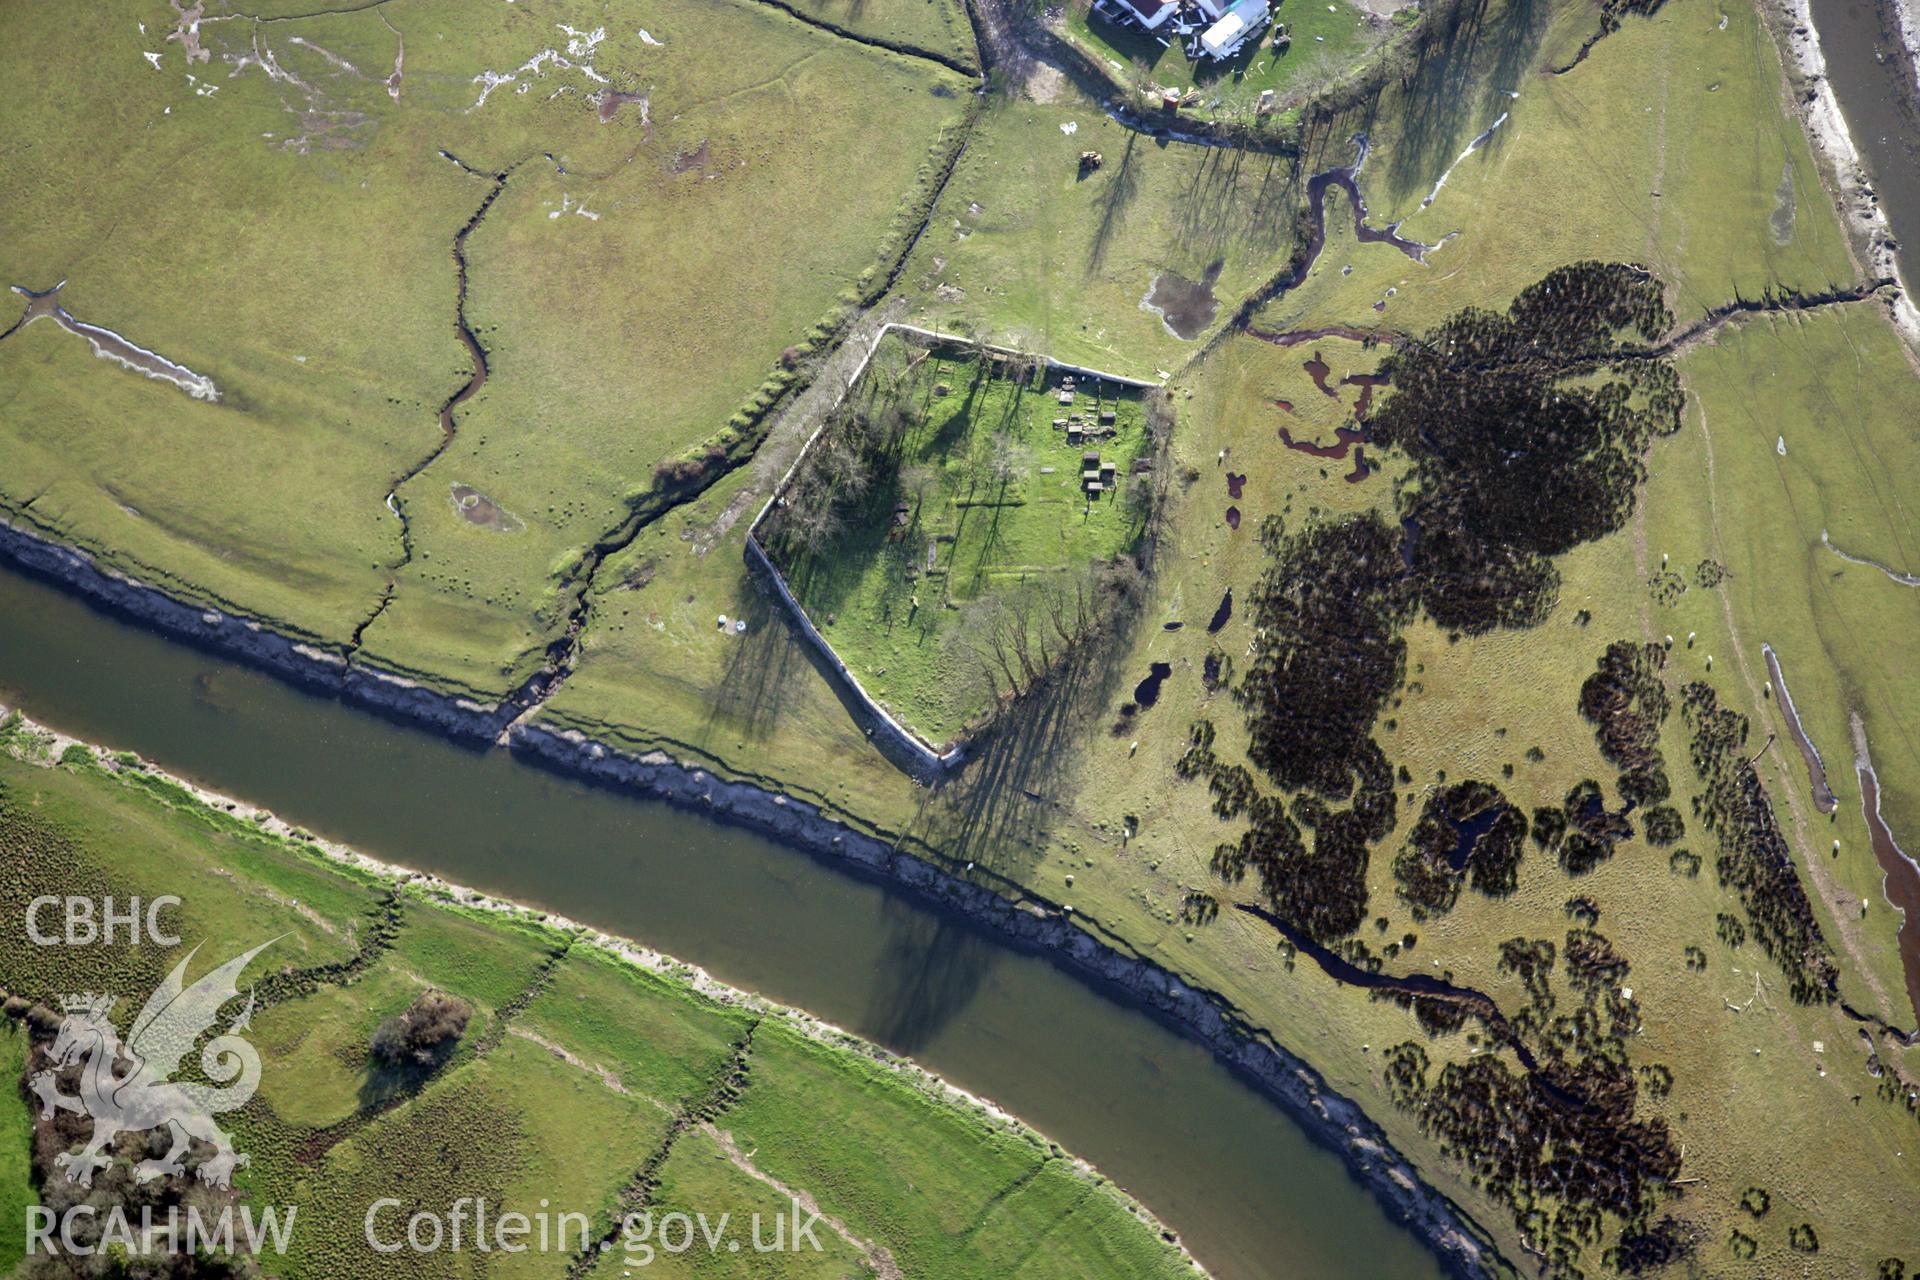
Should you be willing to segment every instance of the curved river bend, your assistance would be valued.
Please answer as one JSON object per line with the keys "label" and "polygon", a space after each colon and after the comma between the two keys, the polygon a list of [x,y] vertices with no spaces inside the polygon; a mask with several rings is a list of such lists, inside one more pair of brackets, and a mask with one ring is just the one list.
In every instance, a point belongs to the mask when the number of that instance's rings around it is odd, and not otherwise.
{"label": "curved river bend", "polygon": [[125,623],[0,565],[0,698],[73,735],[146,755],[163,766],[377,856],[564,914],[703,966],[723,980],[789,1002],[907,1054],[964,1088],[992,1098],[1097,1166],[1149,1206],[1220,1280],[1437,1280],[1436,1260],[1282,1112],[1239,1081],[1204,1048],[1037,957],[1015,951],[960,920],[748,832],[534,769],[500,751],[481,753],[378,718]]}

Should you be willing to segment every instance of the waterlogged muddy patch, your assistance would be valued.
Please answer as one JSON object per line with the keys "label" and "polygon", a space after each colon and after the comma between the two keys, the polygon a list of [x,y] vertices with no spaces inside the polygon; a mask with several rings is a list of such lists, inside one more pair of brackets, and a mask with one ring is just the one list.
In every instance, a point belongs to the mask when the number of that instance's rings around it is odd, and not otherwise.
{"label": "waterlogged muddy patch", "polygon": [[1884,892],[1888,902],[1902,912],[1898,941],[1910,1001],[1920,1018],[1920,864],[1898,844],[1882,812],[1880,782],[1873,766],[1863,720],[1856,711],[1850,719],[1856,754],[1856,769],[1861,788],[1863,811],[1869,830],[1873,851],[1884,875]]}
{"label": "waterlogged muddy patch", "polygon": [[1770,229],[1776,244],[1787,244],[1793,236],[1796,208],[1796,199],[1791,162],[1784,165],[1780,181],[1776,188],[1776,204],[1770,216]]}
{"label": "waterlogged muddy patch", "polygon": [[1325,395],[1337,399],[1338,393],[1328,381],[1332,368],[1316,348],[1312,357],[1303,363],[1302,367],[1308,374],[1318,389]]}
{"label": "waterlogged muddy patch", "polygon": [[109,329],[79,321],[58,304],[56,297],[64,286],[63,280],[51,289],[36,293],[15,284],[12,291],[28,300],[25,312],[9,333],[42,318],[50,318],[61,328],[86,339],[97,356],[154,379],[169,382],[196,399],[212,402],[220,398],[218,389],[211,379],[135,344]]}
{"label": "waterlogged muddy patch", "polygon": [[1232,617],[1233,609],[1233,593],[1230,586],[1224,594],[1207,627],[1208,634],[1216,634],[1225,627]]}
{"label": "waterlogged muddy patch", "polygon": [[463,484],[455,483],[450,486],[450,498],[455,509],[468,523],[502,533],[514,532],[523,527],[522,522],[475,489]]}
{"label": "waterlogged muddy patch", "polygon": [[1368,432],[1363,428],[1344,426],[1335,428],[1336,444],[1326,445],[1310,439],[1297,440],[1286,426],[1282,425],[1279,429],[1280,438],[1288,449],[1323,459],[1346,460],[1351,448],[1368,440]]}
{"label": "waterlogged muddy patch", "polygon": [[1776,652],[1767,644],[1762,644],[1762,651],[1776,696],[1788,726],[1790,735],[1799,749],[1808,770],[1814,802],[1821,813],[1832,813],[1837,807],[1837,800],[1829,785],[1822,757],[1805,730],[1789,691]]}
{"label": "waterlogged muddy patch", "polygon": [[1159,698],[1162,684],[1172,673],[1172,665],[1166,662],[1156,661],[1150,664],[1148,676],[1138,683],[1134,691],[1134,700],[1142,710],[1150,708],[1156,704]]}
{"label": "waterlogged muddy patch", "polygon": [[669,172],[676,175],[706,170],[710,159],[709,141],[703,139],[696,147],[678,152],[668,164]]}
{"label": "waterlogged muddy patch", "polygon": [[1204,273],[1200,281],[1194,281],[1168,269],[1156,274],[1147,293],[1140,303],[1142,309],[1158,314],[1168,331],[1183,340],[1193,340],[1205,332],[1217,314],[1219,305],[1212,289],[1224,265],[1224,260],[1216,260]]}
{"label": "waterlogged muddy patch", "polygon": [[593,99],[597,104],[599,122],[605,124],[613,122],[623,106],[631,104],[637,106],[640,122],[643,126],[650,125],[650,101],[647,93],[622,91],[609,88],[601,91]]}

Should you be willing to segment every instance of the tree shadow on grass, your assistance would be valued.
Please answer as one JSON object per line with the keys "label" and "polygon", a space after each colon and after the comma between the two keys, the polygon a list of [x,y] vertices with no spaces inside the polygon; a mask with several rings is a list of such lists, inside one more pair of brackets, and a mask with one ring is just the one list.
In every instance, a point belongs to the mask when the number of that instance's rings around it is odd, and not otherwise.
{"label": "tree shadow on grass", "polygon": [[723,721],[754,739],[764,739],[772,734],[776,722],[793,702],[804,666],[811,665],[811,646],[793,630],[782,606],[771,595],[757,589],[757,582],[740,595],[737,615],[748,622],[748,631],[735,636],[721,679],[711,690],[707,723],[710,730]]}
{"label": "tree shadow on grass", "polygon": [[[1417,63],[1403,90],[1394,93],[1391,109],[1399,116],[1399,130],[1386,167],[1387,190],[1396,201],[1428,189],[1473,137],[1485,130],[1505,107],[1532,65],[1551,16],[1551,6],[1539,0],[1473,0],[1450,13],[1433,37],[1419,46]],[[1499,145],[1505,139],[1497,133],[1488,145]]]}
{"label": "tree shadow on grass", "polygon": [[1141,615],[1136,611],[1093,642],[1077,648],[1029,692],[1014,700],[973,744],[971,761],[960,774],[944,781],[930,795],[909,832],[953,861],[977,863],[995,875],[1020,881],[1040,855],[1048,836],[1068,809],[1059,791],[1078,752],[1098,734],[1095,728],[1127,679],[1118,662],[1129,650]]}
{"label": "tree shadow on grass", "polygon": [[1099,215],[1088,250],[1086,273],[1089,277],[1098,274],[1102,267],[1112,238],[1118,230],[1138,191],[1139,177],[1134,167],[1135,152],[1140,135],[1130,130],[1121,158],[1106,186],[1094,202]]}
{"label": "tree shadow on grass", "polygon": [[[1024,881],[1067,808],[1057,791],[1078,745],[1084,742],[1125,679],[1116,659],[1130,649],[1133,627],[1127,624],[1063,662],[1042,684],[1010,705],[991,729],[974,742],[972,760],[960,775],[935,785],[909,828],[909,834],[945,857],[949,871],[970,879]],[[939,911],[898,909],[889,926],[883,970],[887,978],[868,1001],[867,1027],[884,1043],[905,1053],[918,1053],[967,1007],[990,972],[1001,945],[984,940],[975,927]]]}
{"label": "tree shadow on grass", "polygon": [[1225,148],[1208,148],[1176,212],[1176,238],[1185,259],[1194,263],[1211,262],[1239,249],[1254,258],[1264,257],[1285,245],[1292,235],[1292,212],[1299,199],[1295,175],[1299,167],[1290,157]]}

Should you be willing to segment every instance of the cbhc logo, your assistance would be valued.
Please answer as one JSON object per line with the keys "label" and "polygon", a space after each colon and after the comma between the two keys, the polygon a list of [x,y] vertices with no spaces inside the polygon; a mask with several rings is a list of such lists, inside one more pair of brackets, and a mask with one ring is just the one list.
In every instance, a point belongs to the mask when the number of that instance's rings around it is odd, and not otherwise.
{"label": "cbhc logo", "polygon": [[[140,896],[128,898],[123,909],[116,909],[116,900],[111,894],[99,900],[79,895],[41,895],[31,900],[26,911],[27,936],[36,946],[139,945],[143,937],[157,945],[167,947],[179,946],[180,938],[163,930],[159,916],[163,908],[181,905],[180,897],[164,894],[148,901],[143,914]],[[42,925],[43,914],[57,910],[52,918],[60,932],[47,932]]]}

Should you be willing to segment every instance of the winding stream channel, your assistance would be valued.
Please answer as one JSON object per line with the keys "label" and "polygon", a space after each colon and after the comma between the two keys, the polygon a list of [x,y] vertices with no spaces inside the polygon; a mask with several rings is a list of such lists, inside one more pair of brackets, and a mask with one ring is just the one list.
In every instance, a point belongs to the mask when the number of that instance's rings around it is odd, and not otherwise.
{"label": "winding stream channel", "polygon": [[541,771],[499,750],[481,752],[387,721],[133,626],[0,564],[0,699],[78,737],[142,753],[164,767],[377,856],[567,915],[703,966],[723,980],[799,1006],[907,1054],[964,1088],[992,1098],[1096,1165],[1156,1212],[1220,1280],[1289,1277],[1367,1280],[1435,1280],[1436,1258],[1392,1221],[1338,1160],[1201,1046],[1131,1005],[920,901],[738,828]]}

